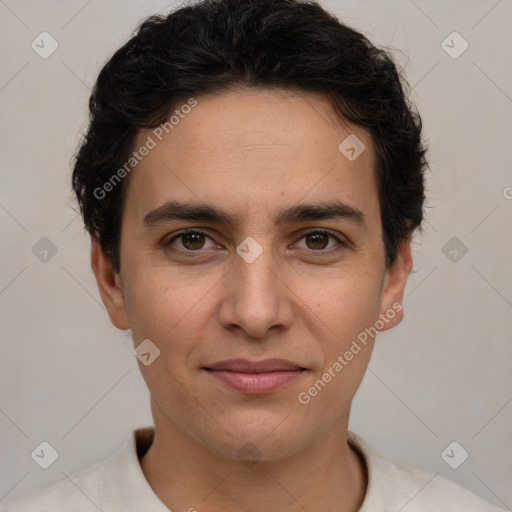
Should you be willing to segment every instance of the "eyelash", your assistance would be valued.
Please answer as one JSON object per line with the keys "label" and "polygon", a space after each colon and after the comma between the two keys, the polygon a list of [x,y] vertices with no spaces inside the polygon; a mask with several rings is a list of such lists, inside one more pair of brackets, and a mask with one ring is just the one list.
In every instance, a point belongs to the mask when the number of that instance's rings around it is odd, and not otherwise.
{"label": "eyelash", "polygon": [[[327,249],[321,249],[317,250],[311,249],[309,250],[317,256],[323,257],[333,253],[350,247],[349,243],[341,239],[329,231],[317,229],[312,229],[301,236],[299,240],[301,240],[309,235],[318,234],[326,235],[331,238],[337,241],[340,247]],[[194,229],[187,229],[176,234],[162,245],[166,247],[172,246],[174,241],[188,234],[199,234],[211,239],[211,237],[206,233],[202,231]],[[187,257],[195,257],[196,253],[200,253],[204,250],[200,249],[194,251],[179,248],[175,248]]]}

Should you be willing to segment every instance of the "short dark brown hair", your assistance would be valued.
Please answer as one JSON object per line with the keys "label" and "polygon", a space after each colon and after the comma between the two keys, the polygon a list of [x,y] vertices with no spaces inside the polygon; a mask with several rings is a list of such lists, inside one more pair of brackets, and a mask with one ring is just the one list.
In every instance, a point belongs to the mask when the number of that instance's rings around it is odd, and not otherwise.
{"label": "short dark brown hair", "polygon": [[324,94],[342,117],[368,130],[375,149],[380,207],[387,267],[394,262],[400,246],[421,223],[423,217],[425,156],[426,150],[421,138],[421,118],[407,97],[408,86],[386,49],[377,48],[364,35],[342,23],[315,2],[296,0],[205,0],[183,7],[165,16],[152,16],[142,23],[134,36],[113,55],[100,72],[90,99],[90,124],[75,157],[72,181],[86,228],[91,235],[97,238],[118,273],[121,267],[119,248],[123,202],[128,179],[123,179],[119,186],[103,187],[131,157],[138,129],[155,127],[167,120],[170,110],[187,98],[229,90],[241,85],[262,88],[288,88]]}

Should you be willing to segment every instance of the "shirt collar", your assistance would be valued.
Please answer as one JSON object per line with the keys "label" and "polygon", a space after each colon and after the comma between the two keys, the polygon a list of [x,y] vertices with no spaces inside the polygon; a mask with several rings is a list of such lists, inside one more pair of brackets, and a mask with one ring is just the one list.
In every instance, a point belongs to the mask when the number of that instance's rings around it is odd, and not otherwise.
{"label": "shirt collar", "polygon": [[355,433],[349,430],[347,433],[347,440],[350,446],[359,453],[365,464],[367,473],[367,488],[363,502],[358,512],[374,512],[377,510],[383,510],[386,505],[385,499],[390,489],[390,483],[388,480],[388,472],[382,454],[375,449]]}
{"label": "shirt collar", "polygon": [[[153,441],[154,427],[143,427],[132,431],[117,452],[105,462],[102,467],[99,485],[101,495],[103,512],[115,512],[119,510],[139,512],[143,510],[150,510],[154,512],[171,512],[157,496],[147,481],[140,465],[139,459],[144,455]],[[353,432],[348,431],[347,436],[348,443],[360,454],[366,466],[368,478],[368,484],[364,500],[359,512],[374,512],[383,504],[377,497],[385,494],[386,482],[381,481],[382,473],[377,480],[376,474],[380,454],[367,445],[365,441]]]}
{"label": "shirt collar", "polygon": [[120,510],[138,512],[149,510],[153,512],[169,512],[169,510],[157,496],[147,481],[140,465],[138,454],[143,455],[152,443],[154,432],[154,427],[143,427],[132,431],[120,449],[103,465],[99,484],[102,502],[102,512],[116,512]]}

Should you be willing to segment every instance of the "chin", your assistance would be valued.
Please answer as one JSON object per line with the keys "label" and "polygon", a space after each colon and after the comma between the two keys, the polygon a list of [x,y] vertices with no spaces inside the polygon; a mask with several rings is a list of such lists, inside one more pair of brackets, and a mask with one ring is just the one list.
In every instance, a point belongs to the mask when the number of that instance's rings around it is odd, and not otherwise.
{"label": "chin", "polygon": [[[238,460],[244,462],[248,465],[253,465],[252,461],[269,462],[280,460],[293,455],[305,447],[308,442],[308,434],[304,424],[293,419],[291,414],[287,419],[288,412],[283,408],[279,414],[271,412],[266,413],[259,410],[234,415],[230,418],[218,419],[225,430],[220,427],[216,429],[217,435],[214,439],[207,440],[208,448],[228,459]],[[289,420],[293,420],[293,425]]]}

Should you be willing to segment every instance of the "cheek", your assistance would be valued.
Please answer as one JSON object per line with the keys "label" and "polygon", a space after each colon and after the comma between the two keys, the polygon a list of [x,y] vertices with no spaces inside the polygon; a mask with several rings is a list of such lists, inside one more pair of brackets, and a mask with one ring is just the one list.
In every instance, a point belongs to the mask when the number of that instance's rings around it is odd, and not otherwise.
{"label": "cheek", "polygon": [[209,315],[208,297],[204,297],[204,288],[196,286],[178,287],[166,284],[161,274],[156,272],[142,285],[132,286],[128,301],[134,342],[137,345],[147,338],[158,347],[159,355],[150,365],[139,364],[142,375],[150,391],[163,403],[171,399],[184,404],[188,398],[182,387],[189,388],[190,371],[193,366],[193,356],[204,330],[202,324]]}
{"label": "cheek", "polygon": [[221,275],[217,272],[205,271],[201,274],[192,266],[188,268],[164,262],[165,258],[154,252],[162,249],[140,250],[133,236],[126,234],[121,244],[123,267],[126,274],[123,284],[126,308],[135,341],[153,336],[157,339],[171,333],[176,328],[182,329],[193,326],[197,319],[190,321],[190,315],[197,315],[196,311],[204,308]]}
{"label": "cheek", "polygon": [[316,417],[324,417],[326,428],[343,417],[348,415],[352,399],[359,387],[368,365],[374,344],[374,339],[370,334],[369,328],[375,325],[379,309],[378,280],[364,280],[344,281],[342,285],[338,284],[316,297],[314,304],[316,308],[317,324],[322,323],[324,327],[324,336],[317,338],[317,347],[321,356],[322,364],[312,375],[297,397],[305,421],[314,422]]}
{"label": "cheek", "polygon": [[173,286],[167,283],[167,278],[155,272],[152,277],[135,286],[131,287],[126,299],[128,312],[135,340],[139,337],[154,339],[157,344],[166,345],[171,338],[179,344],[179,340],[183,338],[189,338],[191,333],[200,328],[200,318],[205,315],[204,308],[208,306],[208,297],[203,295],[206,288],[192,285],[188,286]]}
{"label": "cheek", "polygon": [[332,342],[332,348],[337,350],[356,336],[369,325],[373,325],[378,316],[380,301],[380,282],[379,277],[376,273],[368,274],[361,272],[350,272],[340,278],[322,282],[322,286],[312,286],[310,282],[300,293],[308,307],[315,312],[315,319],[324,325],[326,331],[332,335],[328,337]]}

